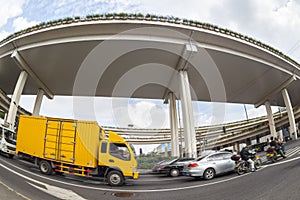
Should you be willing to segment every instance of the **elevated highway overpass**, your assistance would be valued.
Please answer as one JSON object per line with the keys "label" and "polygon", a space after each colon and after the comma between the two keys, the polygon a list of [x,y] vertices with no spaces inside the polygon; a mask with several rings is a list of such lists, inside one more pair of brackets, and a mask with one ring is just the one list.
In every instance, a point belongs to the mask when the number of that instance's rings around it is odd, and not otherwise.
{"label": "elevated highway overpass", "polygon": [[[197,150],[199,151],[204,148],[206,149],[219,148],[224,148],[230,146],[237,148],[239,143],[248,143],[252,140],[256,140],[257,143],[262,142],[260,138],[270,135],[270,131],[267,116],[257,118],[230,123],[219,125],[200,127],[195,127],[196,137],[198,142],[197,146]],[[104,127],[108,130],[111,130],[116,132],[124,137],[129,143],[136,144],[154,144],[171,143],[171,133],[170,129],[144,129],[120,128]],[[284,128],[289,128],[289,122],[288,117],[286,111],[274,113],[274,118],[276,125],[276,131],[278,132]],[[299,124],[300,118],[300,107],[294,108],[295,121]],[[299,126],[298,129],[298,135],[299,133]]]}
{"label": "elevated highway overpass", "polygon": [[[11,100],[1,88],[0,91],[0,110],[4,111],[3,112],[3,113],[7,113],[9,109]],[[19,106],[18,105],[18,109],[17,111],[18,115],[21,114],[27,115],[31,115],[31,113],[23,108]]]}
{"label": "elevated highway overpass", "polygon": [[[178,147],[178,127],[176,99],[180,99],[183,116],[183,133],[186,146],[186,154],[194,157],[197,153],[197,148],[192,106],[192,100],[201,101],[243,103],[258,105],[266,105],[271,134],[276,135],[276,128],[271,112],[271,105],[286,107],[292,134],[296,131],[292,108],[300,104],[300,65],[295,61],[272,47],[254,39],[232,31],[212,25],[191,20],[182,20],[153,16],[122,15],[116,14],[110,15],[106,14],[81,18],[68,18],[40,24],[13,34],[4,40],[0,42],[0,87],[8,94],[12,94],[12,100],[9,107],[7,122],[13,127],[21,94],[37,94],[33,114],[38,116],[42,100],[44,95],[51,99],[56,95],[65,95],[72,96],[75,110],[75,117],[83,113],[94,113],[94,108],[91,100],[83,101],[78,96],[100,96],[163,99],[170,104],[171,137],[173,146]],[[225,110],[215,110],[215,115],[224,116]],[[178,155],[179,149],[175,148],[172,155]]]}

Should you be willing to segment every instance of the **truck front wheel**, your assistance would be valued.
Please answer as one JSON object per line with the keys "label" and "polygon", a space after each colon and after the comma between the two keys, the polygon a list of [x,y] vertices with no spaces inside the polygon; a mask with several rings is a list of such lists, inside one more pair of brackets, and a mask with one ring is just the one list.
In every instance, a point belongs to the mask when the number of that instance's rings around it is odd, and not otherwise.
{"label": "truck front wheel", "polygon": [[43,174],[47,174],[48,175],[52,174],[53,170],[50,163],[48,161],[42,160],[41,162],[40,160],[39,166],[40,170]]}
{"label": "truck front wheel", "polygon": [[122,176],[121,172],[114,170],[112,171],[110,171],[107,176],[107,180],[109,185],[114,186],[118,186],[123,185],[124,181],[123,174]]}

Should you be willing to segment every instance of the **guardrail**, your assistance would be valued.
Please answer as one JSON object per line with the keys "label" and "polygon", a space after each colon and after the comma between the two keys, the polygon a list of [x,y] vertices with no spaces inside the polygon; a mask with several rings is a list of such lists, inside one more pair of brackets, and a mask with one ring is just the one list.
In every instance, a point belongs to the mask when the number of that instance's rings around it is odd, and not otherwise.
{"label": "guardrail", "polygon": [[[241,141],[269,132],[268,121],[267,116],[255,118],[249,120],[245,120],[221,125],[217,125],[201,127],[197,127],[196,129],[197,149],[203,148],[203,144],[207,148],[227,145],[236,142]],[[143,129],[117,128],[105,127],[106,129],[115,131],[120,134],[129,142],[135,144],[141,143],[146,144],[153,144],[166,143],[171,141],[170,129]],[[280,127],[287,126],[289,122],[288,121],[287,111],[278,112],[273,115],[275,123],[277,129]],[[294,113],[296,121],[300,121],[300,107],[294,107]],[[181,128],[180,132],[184,131]]]}
{"label": "guardrail", "polygon": [[[10,106],[11,98],[8,97],[5,92],[1,89],[0,90],[0,106],[4,111],[8,112],[9,106]],[[23,108],[19,106],[18,107],[18,113],[20,114],[31,115],[31,113]]]}

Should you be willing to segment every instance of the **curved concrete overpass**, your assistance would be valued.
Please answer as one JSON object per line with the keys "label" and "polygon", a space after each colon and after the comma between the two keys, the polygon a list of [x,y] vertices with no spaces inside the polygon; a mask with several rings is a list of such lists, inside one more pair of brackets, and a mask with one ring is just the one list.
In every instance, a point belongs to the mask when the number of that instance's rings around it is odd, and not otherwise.
{"label": "curved concrete overpass", "polygon": [[[230,34],[221,32],[221,29],[202,28],[189,25],[155,21],[137,20],[87,20],[78,22],[55,24],[34,29],[30,32],[21,34],[0,44],[0,65],[2,71],[0,81],[0,85],[7,94],[12,94],[14,89],[12,82],[16,82],[20,72],[23,68],[10,57],[17,51],[29,68],[24,70],[31,70],[30,77],[25,86],[23,94],[36,94],[38,88],[43,88],[48,96],[59,95],[106,96],[113,96],[164,99],[167,90],[172,90],[179,96],[178,87],[173,87],[177,82],[172,70],[166,72],[163,77],[152,78],[147,84],[141,85],[131,94],[113,90],[122,75],[138,66],[150,63],[153,66],[148,66],[152,71],[161,64],[177,71],[181,68],[188,68],[188,74],[191,86],[195,92],[192,96],[193,100],[208,101],[217,101],[256,104],[262,102],[267,95],[272,105],[284,106],[283,98],[278,92],[272,93],[293,76],[298,80],[286,86],[290,93],[290,97],[294,105],[300,105],[300,95],[296,90],[300,85],[300,70],[299,66],[269,50],[267,46],[234,33]],[[96,63],[90,62],[90,71],[100,68],[96,75],[87,73],[86,75],[100,81],[81,88],[73,89],[76,85],[76,79],[88,56],[100,44],[98,51]],[[225,97],[212,96],[213,91],[209,91],[211,79],[217,79],[219,75],[207,76],[214,72],[219,72],[224,85]],[[191,58],[184,51],[188,43],[196,46],[198,50]],[[180,62],[183,57],[194,66],[185,66]],[[218,71],[204,71],[210,67]],[[211,89],[222,89],[221,85]],[[112,49],[101,49],[109,46]],[[117,50],[124,47],[124,51]],[[107,57],[114,59],[108,61]],[[141,77],[133,77],[137,80]],[[94,86],[92,89],[87,86]],[[117,54],[112,56],[108,54]]]}
{"label": "curved concrete overpass", "polygon": [[[106,16],[83,19],[69,19],[44,24],[16,33],[0,43],[0,87],[8,94],[13,94],[13,102],[18,104],[20,94],[38,94],[34,114],[38,114],[43,94],[51,98],[55,95],[129,97],[143,98],[169,99],[171,106],[172,129],[179,128],[174,125],[176,120],[174,99],[181,97],[185,132],[188,146],[194,148],[188,150],[191,154],[195,153],[196,148],[191,105],[191,99],[202,101],[243,103],[254,104],[258,106],[267,103],[269,105],[288,106],[290,111],[292,106],[300,105],[300,95],[298,91],[300,87],[300,69],[299,64],[267,45],[246,36],[211,25],[190,21],[175,21],[174,19],[156,18],[122,17],[118,16],[110,17]],[[13,124],[14,116],[12,110],[7,117]],[[84,109],[91,109],[89,104]]]}

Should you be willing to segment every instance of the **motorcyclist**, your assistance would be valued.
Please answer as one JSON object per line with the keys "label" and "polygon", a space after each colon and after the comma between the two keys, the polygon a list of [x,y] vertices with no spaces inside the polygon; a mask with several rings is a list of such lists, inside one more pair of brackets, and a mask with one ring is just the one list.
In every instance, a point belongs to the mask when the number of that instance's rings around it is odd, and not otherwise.
{"label": "motorcyclist", "polygon": [[271,139],[270,146],[275,148],[276,152],[280,154],[283,158],[287,158],[286,157],[284,153],[281,148],[281,145],[278,141],[276,137],[275,140],[273,136],[269,139]]}
{"label": "motorcyclist", "polygon": [[244,160],[248,162],[250,166],[251,171],[253,172],[255,171],[254,162],[251,158],[250,159],[251,153],[250,154],[249,149],[247,145],[245,144],[244,143],[242,149],[240,153],[242,160]]}

